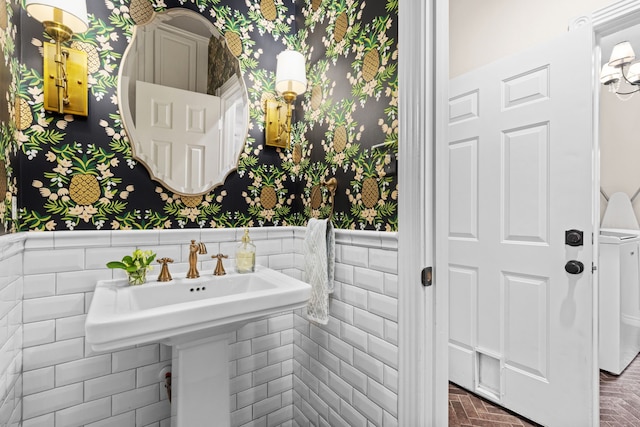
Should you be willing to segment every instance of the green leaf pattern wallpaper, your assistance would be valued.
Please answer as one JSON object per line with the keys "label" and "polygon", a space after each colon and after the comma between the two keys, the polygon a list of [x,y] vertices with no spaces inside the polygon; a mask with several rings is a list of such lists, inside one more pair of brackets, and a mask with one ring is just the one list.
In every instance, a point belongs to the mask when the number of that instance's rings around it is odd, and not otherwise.
{"label": "green leaf pattern wallpaper", "polygon": [[[14,138],[15,128],[16,95],[18,88],[20,45],[21,37],[19,33],[19,25],[20,7],[16,0],[0,0],[0,49],[2,53],[0,57],[0,93],[5,93],[0,102],[0,234],[15,231],[16,227],[16,222],[12,220],[14,208],[18,208],[13,201],[18,192],[18,178],[19,173],[17,143]],[[19,112],[20,105],[16,105]]]}
{"label": "green leaf pattern wallpaper", "polygon": [[[285,225],[305,225],[309,217],[326,217],[331,210],[327,190],[319,184],[335,176],[338,181],[333,220],[338,229],[397,231],[397,178],[394,172],[398,149],[397,0],[244,0],[88,0],[89,31],[72,36],[71,47],[87,52],[89,76],[89,117],[45,113],[43,106],[42,45],[49,40],[40,23],[28,16],[20,0],[0,0],[0,46],[4,55],[0,65],[1,86],[7,95],[0,103],[0,228],[10,232],[37,230],[87,230],[201,228]],[[176,7],[190,8],[212,21],[239,62],[249,96],[249,131],[237,170],[229,175],[223,185],[202,196],[180,196],[150,179],[145,167],[134,160],[118,109],[117,90],[119,66],[135,25],[148,21],[153,13]],[[274,88],[276,55],[288,47],[302,52],[307,58],[308,91],[296,100],[289,150],[264,145],[264,101],[279,97]]]}

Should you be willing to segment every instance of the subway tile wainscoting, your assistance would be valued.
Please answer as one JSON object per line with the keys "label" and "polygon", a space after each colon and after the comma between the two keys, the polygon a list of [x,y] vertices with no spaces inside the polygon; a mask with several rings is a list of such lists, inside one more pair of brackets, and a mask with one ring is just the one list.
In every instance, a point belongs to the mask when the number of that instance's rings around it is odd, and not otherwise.
{"label": "subway tile wainscoting", "polygon": [[[135,248],[151,249],[176,261],[170,268],[172,274],[184,274],[188,268],[188,244],[191,239],[205,242],[210,255],[201,256],[200,273],[213,272],[215,261],[208,256],[221,252],[233,256],[243,229],[190,229],[153,231],[108,231],[23,233],[0,237],[0,266],[4,307],[0,314],[2,346],[0,358],[0,391],[3,397],[0,419],[19,422],[22,411],[23,427],[110,426],[170,426],[170,404],[158,377],[159,370],[171,363],[171,348],[160,344],[144,345],[110,353],[94,353],[84,339],[84,321],[97,280],[124,276],[122,271],[106,269],[105,262],[118,259]],[[392,427],[397,425],[397,233],[336,230],[336,289],[331,301],[329,325],[322,326],[308,322],[303,310],[282,314],[248,324],[230,336],[231,422],[232,426],[379,426]],[[251,236],[257,247],[257,263],[302,279],[304,227],[265,227],[251,229]],[[158,265],[149,277],[154,278],[160,270]]]}
{"label": "subway tile wainscoting", "polygon": [[18,426],[21,420],[22,404],[22,380],[21,376],[22,366],[23,329],[22,324],[22,300],[23,278],[22,272],[24,239],[15,235],[0,236],[0,426]]}

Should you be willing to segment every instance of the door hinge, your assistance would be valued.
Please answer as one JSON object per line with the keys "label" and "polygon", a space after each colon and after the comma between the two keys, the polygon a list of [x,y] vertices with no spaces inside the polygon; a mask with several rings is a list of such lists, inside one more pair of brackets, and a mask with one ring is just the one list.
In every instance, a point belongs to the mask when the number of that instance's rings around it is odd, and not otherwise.
{"label": "door hinge", "polygon": [[597,270],[597,265],[596,267],[595,263],[592,262],[592,273],[595,273]]}
{"label": "door hinge", "polygon": [[432,267],[429,266],[422,269],[421,276],[421,281],[423,286],[427,287],[432,285]]}

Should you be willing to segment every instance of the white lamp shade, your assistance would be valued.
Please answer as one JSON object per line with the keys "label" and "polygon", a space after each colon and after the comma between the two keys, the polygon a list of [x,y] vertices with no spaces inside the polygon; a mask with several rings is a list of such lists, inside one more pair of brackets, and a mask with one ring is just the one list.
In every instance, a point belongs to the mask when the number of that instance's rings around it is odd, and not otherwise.
{"label": "white lamp shade", "polygon": [[[70,28],[73,33],[84,33],[88,28],[88,20],[86,4],[86,0],[26,0],[25,5],[27,12],[34,18],[41,22],[49,21],[53,22],[57,22]],[[61,19],[54,19],[54,10],[57,9],[61,11]]]}
{"label": "white lamp shade", "polygon": [[640,62],[634,62],[630,67],[627,73],[627,79],[629,83],[636,84],[640,84]]}
{"label": "white lamp shade", "polygon": [[621,77],[621,73],[619,68],[615,68],[606,63],[602,67],[600,78],[600,83],[606,85],[617,82]]}
{"label": "white lamp shade", "polygon": [[275,88],[280,93],[289,92],[293,92],[297,95],[304,93],[307,87],[307,82],[304,56],[299,52],[291,50],[287,50],[280,53],[277,58],[276,79]]}
{"label": "white lamp shade", "polygon": [[635,58],[635,54],[631,45],[628,41],[624,41],[615,45],[612,51],[609,62],[608,64],[612,67],[620,67],[627,64],[632,62]]}

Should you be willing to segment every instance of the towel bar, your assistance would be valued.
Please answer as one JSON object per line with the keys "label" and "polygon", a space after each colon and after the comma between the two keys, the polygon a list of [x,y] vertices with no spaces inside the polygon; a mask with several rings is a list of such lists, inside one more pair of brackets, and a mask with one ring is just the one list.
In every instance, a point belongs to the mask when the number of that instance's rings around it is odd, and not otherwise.
{"label": "towel bar", "polygon": [[330,213],[329,214],[328,219],[332,219],[334,211],[334,199],[337,187],[337,180],[334,176],[328,180],[320,184],[325,187],[329,190],[330,196],[329,200],[331,207]]}

